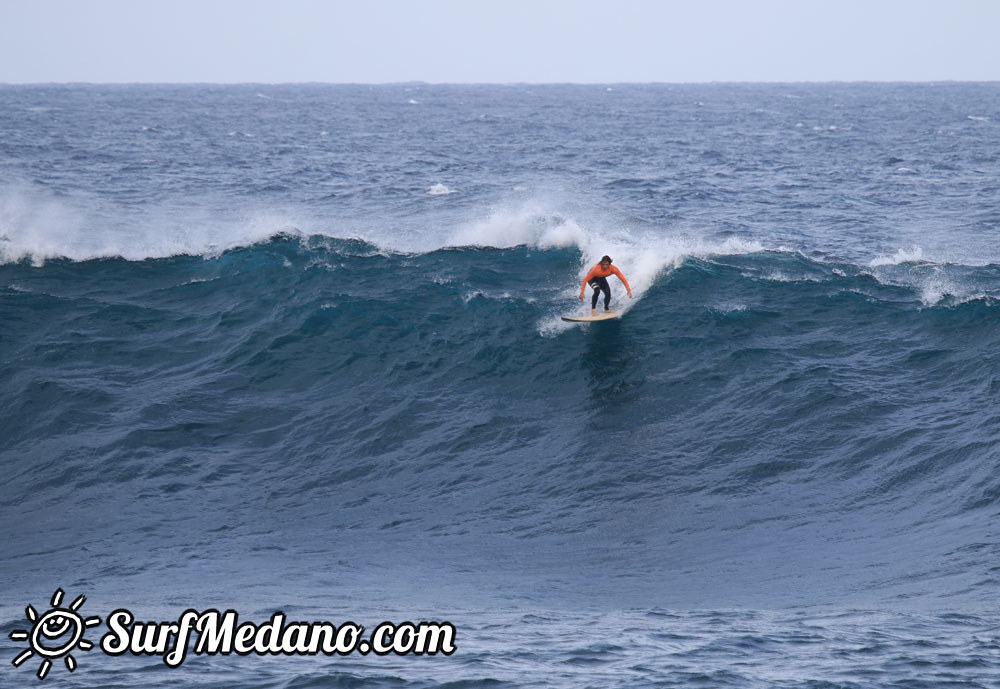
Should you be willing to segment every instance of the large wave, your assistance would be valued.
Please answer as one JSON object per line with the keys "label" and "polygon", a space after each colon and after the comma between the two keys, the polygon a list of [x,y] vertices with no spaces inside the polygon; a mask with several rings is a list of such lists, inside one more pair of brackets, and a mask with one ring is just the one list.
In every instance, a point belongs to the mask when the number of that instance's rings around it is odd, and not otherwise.
{"label": "large wave", "polygon": [[[907,566],[925,573],[924,585],[950,567],[944,553],[928,558],[917,537],[928,524],[938,524],[937,548],[981,538],[980,517],[1000,496],[992,465],[995,445],[993,325],[999,312],[997,268],[932,264],[914,257],[856,265],[725,239],[715,243],[663,242],[636,252],[626,242],[616,259],[637,290],[623,320],[588,326],[562,324],[558,315],[581,308],[575,296],[594,241],[566,218],[542,218],[507,242],[494,238],[503,218],[463,231],[461,245],[403,254],[362,240],[288,234],[220,253],[137,260],[118,258],[8,263],[0,268],[6,324],[3,415],[10,430],[0,442],[0,461],[8,477],[0,505],[30,517],[10,535],[15,551],[38,536],[56,505],[61,519],[81,526],[48,539],[124,539],[164,530],[163,513],[196,506],[204,527],[253,531],[251,524],[311,520],[296,537],[326,547],[367,549],[390,538],[434,535],[451,544],[446,557],[476,560],[527,543],[548,543],[537,563],[570,549],[599,570],[606,539],[624,533],[633,567],[623,580],[630,586],[658,586],[649,573],[681,557],[704,573],[719,552],[754,563],[764,582],[799,572],[845,594],[863,584],[888,597],[899,595]],[[878,583],[864,573],[886,547],[895,549],[896,563],[880,570]],[[112,500],[124,521],[104,525],[94,507]],[[713,556],[697,545],[705,537],[723,543]],[[814,561],[819,548],[841,563]],[[980,572],[986,560],[972,559],[969,572]],[[343,533],[368,536],[343,543]]]}

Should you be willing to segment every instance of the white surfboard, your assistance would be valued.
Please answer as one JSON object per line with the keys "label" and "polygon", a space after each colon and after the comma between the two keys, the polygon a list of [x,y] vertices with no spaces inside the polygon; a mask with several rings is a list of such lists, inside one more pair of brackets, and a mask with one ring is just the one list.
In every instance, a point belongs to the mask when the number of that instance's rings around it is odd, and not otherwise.
{"label": "white surfboard", "polygon": [[561,317],[563,321],[574,322],[594,322],[614,319],[619,318],[621,314],[614,311],[608,312],[601,312],[596,316],[586,315],[588,316],[563,316]]}

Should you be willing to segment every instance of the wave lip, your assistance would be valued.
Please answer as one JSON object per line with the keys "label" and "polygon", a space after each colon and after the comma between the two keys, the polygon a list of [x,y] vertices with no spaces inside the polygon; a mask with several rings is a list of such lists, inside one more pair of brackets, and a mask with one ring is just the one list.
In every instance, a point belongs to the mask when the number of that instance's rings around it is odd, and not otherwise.
{"label": "wave lip", "polygon": [[923,261],[923,250],[919,247],[912,247],[910,248],[899,248],[893,256],[881,255],[871,260],[868,265],[872,267],[893,266],[905,263],[915,263]]}
{"label": "wave lip", "polygon": [[147,209],[140,213],[114,213],[99,199],[78,197],[58,198],[19,189],[8,189],[0,198],[0,265],[28,261],[38,266],[51,259],[82,261],[111,258],[139,261],[177,256],[214,256],[231,249],[265,243],[280,235],[306,236],[289,214],[265,211],[217,214],[206,208],[175,208]]}

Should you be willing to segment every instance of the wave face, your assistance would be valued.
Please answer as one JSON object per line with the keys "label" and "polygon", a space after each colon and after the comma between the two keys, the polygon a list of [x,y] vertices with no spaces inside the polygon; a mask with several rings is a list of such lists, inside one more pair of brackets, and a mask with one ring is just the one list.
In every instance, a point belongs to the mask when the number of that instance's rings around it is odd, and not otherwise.
{"label": "wave face", "polygon": [[[452,248],[421,254],[387,254],[361,241],[281,237],[213,258],[179,257],[141,261],[105,260],[5,266],[8,334],[5,417],[9,422],[3,457],[14,477],[4,490],[7,508],[88,523],[96,503],[116,504],[143,539],[177,526],[163,517],[178,508],[205,528],[251,529],[306,520],[294,533],[322,542],[321,532],[378,544],[377,535],[446,543],[464,562],[524,543],[580,548],[577,560],[600,569],[610,542],[630,566],[617,575],[618,587],[660,585],[662,571],[719,552],[751,559],[790,549],[806,560],[759,567],[765,580],[815,568],[848,582],[891,541],[910,555],[878,569],[879,578],[926,568],[925,595],[940,593],[931,575],[955,563],[926,558],[923,530],[932,525],[942,543],[971,532],[996,505],[1000,484],[992,471],[997,429],[990,402],[996,392],[994,340],[1000,270],[914,264],[871,268],[814,261],[792,252],[760,252],[692,258],[661,272],[618,321],[585,327],[561,323],[582,266],[578,249]],[[924,301],[927,281],[951,281],[977,297],[946,297],[930,308]],[[840,567],[815,556],[850,549]],[[880,595],[900,595],[891,576]],[[33,540],[40,534],[30,527],[17,535]]]}
{"label": "wave face", "polygon": [[[471,619],[468,610],[502,609],[503,648],[532,610],[572,610],[577,617],[531,619],[530,624],[568,638],[594,623],[582,610],[623,610],[622,629],[651,630],[636,655],[598,643],[582,653],[596,664],[646,658],[662,625],[721,624],[720,657],[734,660],[718,686],[770,686],[783,678],[738,668],[747,632],[813,666],[768,614],[702,617],[704,608],[790,609],[780,624],[812,634],[836,654],[846,637],[878,638],[878,622],[808,617],[812,607],[982,610],[994,598],[1000,480],[995,471],[998,441],[996,324],[1000,313],[1000,257],[996,257],[996,86],[410,87],[5,87],[0,198],[0,464],[7,621],[58,585],[115,605],[171,608],[178,599],[205,607],[376,610],[466,618],[475,658],[489,658],[490,616]],[[587,309],[577,299],[581,278],[602,253],[611,253],[634,287],[634,300],[612,284],[619,321],[570,325],[558,317]],[[944,637],[957,617],[894,621],[910,628],[911,640]],[[394,685],[373,666],[353,666],[328,680]],[[489,675],[517,685],[547,662],[541,650],[535,667]],[[311,679],[274,668],[274,682],[310,687]],[[440,681],[495,681],[450,667]],[[912,676],[887,657],[883,668],[902,682]],[[971,639],[991,621],[961,618]],[[655,680],[694,681],[682,676],[665,667]],[[694,662],[707,640],[691,630]],[[551,678],[553,686],[580,684],[573,674]],[[575,664],[556,643],[554,662]]]}

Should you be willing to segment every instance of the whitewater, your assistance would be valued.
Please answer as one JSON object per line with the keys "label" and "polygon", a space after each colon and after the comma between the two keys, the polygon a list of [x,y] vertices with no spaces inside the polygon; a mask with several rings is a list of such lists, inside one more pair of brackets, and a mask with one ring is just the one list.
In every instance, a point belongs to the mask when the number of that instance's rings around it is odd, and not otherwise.
{"label": "whitewater", "polygon": [[[0,526],[3,536],[0,660],[3,686],[38,686],[36,656],[17,666],[28,604],[43,613],[58,588],[102,620],[123,607],[142,620],[179,620],[184,610],[237,610],[240,618],[359,624],[446,622],[454,626],[456,651],[449,655],[194,656],[173,669],[154,657],[77,650],[72,673],[58,660],[44,681],[61,686],[289,687],[991,687],[1000,682],[998,412],[997,324],[1000,317],[1000,85],[942,84],[599,85],[0,86]],[[617,321],[580,325],[559,318],[590,309],[577,299],[584,274],[605,253],[632,283],[633,300],[612,280]]]}

